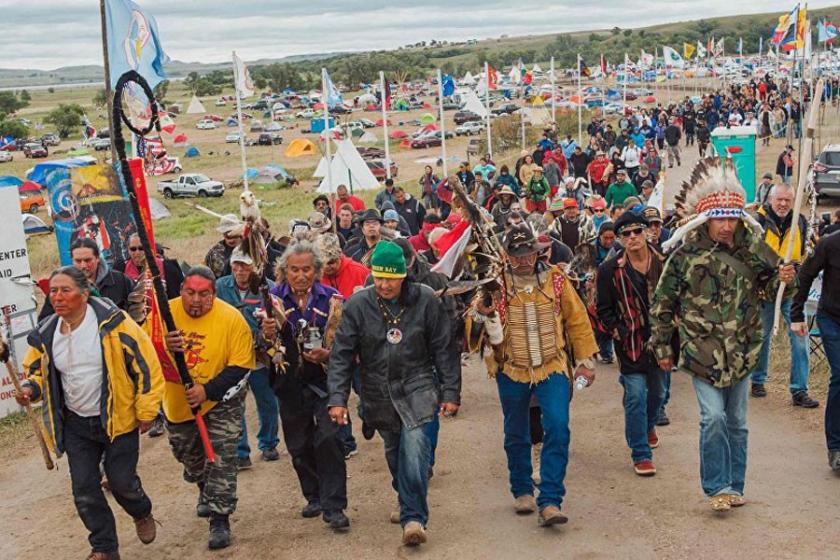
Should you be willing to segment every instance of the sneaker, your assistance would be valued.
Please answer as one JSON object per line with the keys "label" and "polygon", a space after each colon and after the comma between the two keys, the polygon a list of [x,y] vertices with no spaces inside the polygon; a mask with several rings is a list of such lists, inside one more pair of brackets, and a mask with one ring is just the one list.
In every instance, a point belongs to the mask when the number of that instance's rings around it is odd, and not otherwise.
{"label": "sneaker", "polygon": [[669,418],[667,415],[666,411],[663,409],[658,416],[656,423],[657,426],[667,426],[671,423]]}
{"label": "sneaker", "polygon": [[515,498],[514,507],[516,513],[522,515],[530,514],[537,511],[537,506],[536,501],[533,495],[523,495]]}
{"label": "sneaker", "polygon": [[357,448],[352,448],[354,449],[347,450],[344,456],[346,461],[347,460],[348,460],[359,453]]}
{"label": "sneaker", "polygon": [[155,540],[156,534],[156,523],[154,518],[151,513],[149,515],[141,519],[136,519],[134,520],[136,532],[139,540],[144,544],[149,544]]}
{"label": "sneaker", "polygon": [[314,518],[322,514],[322,510],[321,506],[319,502],[311,501],[302,509],[301,513],[302,517],[307,518]]}
{"label": "sneaker", "polygon": [[250,457],[237,457],[237,470],[240,471],[251,469],[253,467]]}
{"label": "sneaker", "polygon": [[280,454],[275,447],[271,449],[267,449],[262,451],[261,455],[263,461],[276,461],[280,459]]}
{"label": "sneaker", "polygon": [[659,439],[655,429],[647,433],[647,438],[650,449],[656,449],[659,445]]}
{"label": "sneaker", "polygon": [[226,548],[230,545],[231,536],[228,515],[213,514],[210,520],[210,524],[208,545],[211,550]]}
{"label": "sneaker", "polygon": [[654,465],[651,460],[644,460],[634,463],[634,470],[637,475],[645,477],[654,476],[656,473],[656,469]]}
{"label": "sneaker", "polygon": [[731,509],[730,496],[725,494],[721,494],[710,498],[710,505],[712,509],[716,512],[727,512]]}
{"label": "sneaker", "polygon": [[402,544],[406,546],[417,546],[426,542],[427,540],[426,532],[423,526],[418,521],[409,521],[403,528]]}
{"label": "sneaker", "polygon": [[751,386],[751,397],[761,398],[767,396],[767,392],[765,388],[764,384],[753,383]]}
{"label": "sneaker", "polygon": [[840,450],[829,450],[828,453],[829,466],[836,472],[840,472]]}
{"label": "sneaker", "polygon": [[151,438],[161,437],[165,432],[165,428],[163,418],[159,416],[155,418],[152,426],[148,432],[148,436]]}
{"label": "sneaker", "polygon": [[551,505],[553,506],[547,506],[540,510],[538,522],[540,526],[546,527],[554,525],[567,523],[568,519],[561,511],[559,507]]}
{"label": "sneaker", "polygon": [[792,396],[792,401],[793,405],[809,409],[819,407],[819,402],[811,398],[805,390],[796,392]]}
{"label": "sneaker", "polygon": [[340,510],[335,510],[331,511],[324,511],[322,517],[325,523],[328,523],[331,529],[338,530],[342,530],[349,529],[350,525],[349,518]]}

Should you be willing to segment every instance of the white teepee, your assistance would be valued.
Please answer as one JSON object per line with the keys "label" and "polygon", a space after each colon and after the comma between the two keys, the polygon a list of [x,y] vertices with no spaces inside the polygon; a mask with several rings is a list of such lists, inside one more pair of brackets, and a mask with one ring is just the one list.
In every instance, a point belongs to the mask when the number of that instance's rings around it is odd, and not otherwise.
{"label": "white teepee", "polygon": [[205,113],[206,111],[202,103],[197,96],[194,95],[191,100],[187,110],[187,114],[196,114]]}

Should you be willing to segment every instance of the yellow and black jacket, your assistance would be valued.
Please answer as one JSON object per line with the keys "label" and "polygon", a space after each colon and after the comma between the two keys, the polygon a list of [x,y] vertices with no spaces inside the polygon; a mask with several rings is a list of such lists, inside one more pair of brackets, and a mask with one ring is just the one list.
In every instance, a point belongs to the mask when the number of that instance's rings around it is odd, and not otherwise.
{"label": "yellow and black jacket", "polygon": [[[110,300],[92,297],[88,301],[96,314],[103,358],[103,376],[100,417],[103,427],[111,440],[136,429],[139,421],[152,421],[158,413],[164,389],[164,381],[159,363],[150,338],[126,313],[115,306]],[[65,411],[61,375],[54,365],[52,348],[54,336],[60,320],[57,315],[51,315],[40,323],[28,336],[29,349],[23,363],[28,378],[23,384],[33,390],[32,402],[43,401],[42,412],[45,428],[55,452],[60,456],[64,451],[63,431]]]}
{"label": "yellow and black jacket", "polygon": [[798,221],[798,226],[795,230],[791,226],[793,212],[792,211],[783,219],[778,218],[769,206],[765,204],[759,208],[756,214],[756,218],[764,230],[764,237],[765,243],[780,257],[784,259],[792,230],[793,231],[794,241],[792,256],[792,262],[801,263],[805,258],[808,235],[808,220],[800,214]]}

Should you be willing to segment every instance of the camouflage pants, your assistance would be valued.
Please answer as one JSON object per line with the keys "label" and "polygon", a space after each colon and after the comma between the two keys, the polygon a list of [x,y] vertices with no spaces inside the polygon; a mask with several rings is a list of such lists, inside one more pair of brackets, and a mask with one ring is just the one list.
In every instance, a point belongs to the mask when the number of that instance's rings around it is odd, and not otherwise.
{"label": "camouflage pants", "polygon": [[175,424],[167,423],[170,446],[176,459],[184,466],[184,478],[187,482],[198,484],[201,490],[200,501],[208,504],[212,513],[228,515],[235,511],[237,500],[237,446],[241,436],[241,428],[244,411],[244,397],[247,392],[243,391],[238,395],[227,402],[220,403],[203,416],[215,454],[215,463],[207,462],[199,434],[195,422],[188,422]]}

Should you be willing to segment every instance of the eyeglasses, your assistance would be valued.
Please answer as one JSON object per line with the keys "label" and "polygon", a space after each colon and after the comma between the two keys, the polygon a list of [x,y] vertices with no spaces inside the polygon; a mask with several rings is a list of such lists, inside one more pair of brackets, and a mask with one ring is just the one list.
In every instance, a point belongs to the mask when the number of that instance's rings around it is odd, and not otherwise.
{"label": "eyeglasses", "polygon": [[643,234],[646,229],[642,227],[629,230],[626,229],[620,232],[621,238],[628,238],[632,236],[638,236]]}
{"label": "eyeglasses", "polygon": [[140,247],[128,247],[128,250],[131,252],[138,252],[143,250],[142,246]]}

